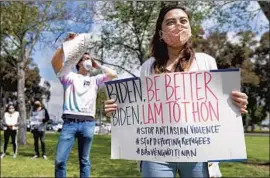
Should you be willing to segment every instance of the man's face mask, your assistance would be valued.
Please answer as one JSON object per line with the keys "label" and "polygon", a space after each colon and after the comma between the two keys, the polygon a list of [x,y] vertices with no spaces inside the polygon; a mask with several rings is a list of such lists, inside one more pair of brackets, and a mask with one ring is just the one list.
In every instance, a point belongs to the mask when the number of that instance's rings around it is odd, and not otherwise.
{"label": "man's face mask", "polygon": [[86,61],[82,61],[84,62],[82,63],[84,68],[86,69],[84,70],[90,71],[92,68],[92,61],[90,60],[84,60]]}

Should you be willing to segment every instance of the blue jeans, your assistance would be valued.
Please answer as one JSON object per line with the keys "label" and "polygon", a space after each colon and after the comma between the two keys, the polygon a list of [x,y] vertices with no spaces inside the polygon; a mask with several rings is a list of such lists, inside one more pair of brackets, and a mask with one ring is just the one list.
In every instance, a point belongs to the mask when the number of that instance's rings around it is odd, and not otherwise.
{"label": "blue jeans", "polygon": [[90,167],[91,169],[90,156],[90,151],[94,135],[95,122],[94,121],[84,122],[75,123],[77,122],[64,123],[63,126],[62,130],[59,137],[56,151],[55,160],[55,177],[57,178],[61,178],[66,177],[66,162],[76,137],[78,140],[78,151],[80,167],[80,177],[90,177],[90,172],[91,174]]}
{"label": "blue jeans", "polygon": [[165,162],[163,163],[146,161],[142,161],[141,165],[142,177],[176,177],[177,170],[178,172],[179,170],[180,178],[189,178],[202,177],[204,178],[209,177],[208,166],[207,162],[203,163],[195,162]]}

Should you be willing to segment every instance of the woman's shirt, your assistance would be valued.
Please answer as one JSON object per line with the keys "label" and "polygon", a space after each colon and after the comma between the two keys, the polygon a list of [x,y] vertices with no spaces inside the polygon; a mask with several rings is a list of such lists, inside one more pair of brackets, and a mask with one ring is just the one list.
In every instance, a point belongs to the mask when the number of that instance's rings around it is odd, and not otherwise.
{"label": "woman's shirt", "polygon": [[46,109],[44,108],[40,109],[42,110],[34,110],[32,113],[31,120],[31,124],[30,124],[33,129],[38,129],[40,131],[45,131],[46,129],[46,123],[49,119],[49,116]]}
{"label": "woman's shirt", "polygon": [[[189,70],[187,71],[190,72],[195,72],[209,70],[213,70],[217,69],[217,65],[215,59],[211,56],[205,53],[195,53],[195,59],[191,65]],[[150,58],[144,62],[141,68],[140,75],[142,77],[148,76],[153,74],[153,64],[156,58],[152,57]],[[163,163],[160,161],[155,161],[153,162],[158,162]],[[140,166],[140,162],[138,162],[139,164]]]}
{"label": "woman's shirt", "polygon": [[16,111],[12,113],[6,112],[4,114],[4,118],[3,122],[5,123],[3,123],[5,127],[4,129],[6,130],[7,128],[7,126],[13,126],[8,128],[14,130],[16,130],[18,129],[18,126],[20,121],[19,116],[19,112]]}
{"label": "woman's shirt", "polygon": [[[217,69],[217,65],[215,59],[211,56],[207,54],[203,53],[195,53],[195,59],[191,65],[189,71],[187,72],[194,72],[208,70],[212,70]],[[143,64],[141,68],[141,74],[140,72],[141,77],[147,76],[153,74],[153,64],[156,58],[152,57],[143,63]]]}

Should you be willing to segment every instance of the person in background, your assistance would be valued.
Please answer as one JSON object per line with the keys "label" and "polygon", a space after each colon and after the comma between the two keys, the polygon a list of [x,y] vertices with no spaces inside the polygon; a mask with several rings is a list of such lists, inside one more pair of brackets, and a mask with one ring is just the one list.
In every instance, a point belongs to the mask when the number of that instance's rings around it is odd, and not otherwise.
{"label": "person in background", "polygon": [[42,154],[42,158],[45,159],[47,159],[46,153],[45,140],[46,123],[50,120],[49,115],[47,110],[44,106],[43,107],[41,103],[38,99],[34,101],[33,108],[31,115],[31,119],[30,123],[31,127],[31,131],[33,135],[34,139],[34,148],[35,154],[33,157],[33,159],[40,157],[39,146],[39,139],[41,143]]}
{"label": "person in background", "polygon": [[[195,53],[192,47],[191,35],[191,28],[188,15],[185,9],[176,5],[169,5],[161,9],[157,20],[155,32],[151,44],[151,55],[152,57],[144,62],[141,68],[141,77],[147,76],[152,74],[156,74],[176,72],[183,72],[210,70],[218,69],[215,59],[207,54],[203,53]],[[176,177],[178,170],[181,178],[209,177],[208,162],[164,162],[142,161],[140,165],[141,169],[142,177]],[[232,91],[231,96],[232,101],[239,109],[240,113],[247,113],[247,100],[248,98],[246,94],[239,91]],[[105,111],[107,115],[117,110],[117,105],[113,99],[105,101]]]}
{"label": "person in background", "polygon": [[17,154],[17,133],[18,127],[20,124],[20,119],[19,112],[15,110],[15,106],[13,104],[9,104],[6,109],[6,111],[4,114],[3,120],[4,132],[4,141],[3,152],[1,155],[1,159],[5,157],[8,143],[9,141],[10,136],[12,140],[13,150],[13,158],[16,158]]}
{"label": "person in background", "polygon": [[[90,177],[91,171],[90,154],[91,146],[93,141],[95,125],[94,119],[96,110],[96,99],[98,90],[98,86],[109,80],[111,80],[117,76],[115,71],[99,64],[87,53],[81,54],[81,51],[77,52],[73,55],[76,56],[80,55],[82,57],[77,60],[70,59],[63,64],[63,58],[67,51],[66,52],[65,46],[57,49],[52,59],[52,65],[54,70],[63,86],[64,90],[63,115],[62,116],[64,123],[58,141],[55,158],[55,178],[66,177],[66,161],[76,138],[78,139],[78,151],[80,167],[80,177]],[[100,69],[105,73],[94,76],[91,76],[90,72],[93,68]],[[69,33],[69,34],[65,41],[76,40],[77,34],[73,33]],[[75,66],[77,70],[77,73],[71,71]],[[72,50],[76,51],[75,46],[70,46]],[[66,60],[69,57],[65,56]]]}

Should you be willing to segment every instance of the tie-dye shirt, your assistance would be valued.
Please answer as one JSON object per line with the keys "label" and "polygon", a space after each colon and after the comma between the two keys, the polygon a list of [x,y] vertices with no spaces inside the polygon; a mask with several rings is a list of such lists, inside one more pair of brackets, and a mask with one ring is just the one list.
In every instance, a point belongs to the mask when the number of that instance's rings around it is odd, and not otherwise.
{"label": "tie-dye shirt", "polygon": [[58,74],[59,79],[63,86],[64,92],[63,110],[63,114],[67,114],[82,115],[95,117],[96,107],[96,100],[98,88],[99,87],[97,86],[102,84],[109,79],[106,74],[101,74],[94,76],[83,76],[83,75],[72,72],[73,71],[68,72],[65,70],[61,70]]}

